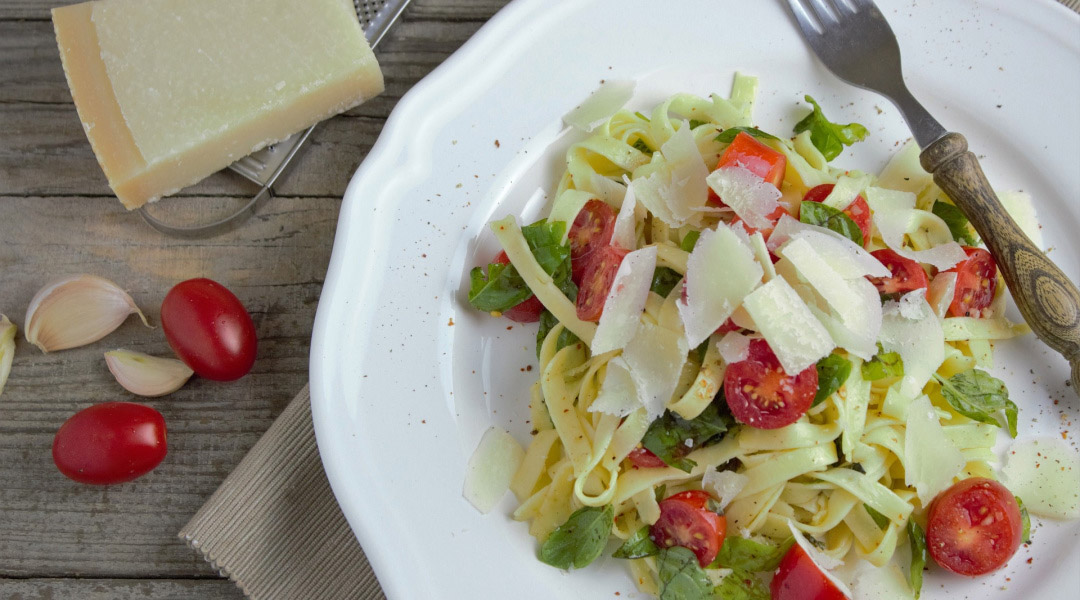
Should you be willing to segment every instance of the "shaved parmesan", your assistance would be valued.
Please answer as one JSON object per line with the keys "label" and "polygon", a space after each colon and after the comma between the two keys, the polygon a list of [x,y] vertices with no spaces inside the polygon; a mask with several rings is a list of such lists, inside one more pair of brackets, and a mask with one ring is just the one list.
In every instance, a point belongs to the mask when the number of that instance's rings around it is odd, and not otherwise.
{"label": "shaved parmesan", "polygon": [[708,185],[748,226],[759,229],[766,229],[773,225],[769,217],[779,206],[778,201],[781,196],[780,190],[756,174],[741,166],[726,166],[712,172],[705,180]]}
{"label": "shaved parmesan", "polygon": [[[816,250],[804,237],[796,237],[783,246],[779,251],[782,256],[791,262],[803,280],[810,284],[835,312],[845,318],[856,313],[867,313],[866,308],[857,296],[852,292],[848,283]],[[869,325],[873,323],[858,323]]]}
{"label": "shaved parmesan", "polygon": [[829,333],[836,345],[865,360],[871,359],[877,350],[877,341],[881,326],[882,312],[878,291],[869,280],[862,278],[847,280],[848,288],[854,298],[852,306],[859,307],[857,311],[844,315],[823,311],[811,304],[810,310],[819,320]]}
{"label": "shaved parmesan", "polygon": [[654,245],[628,253],[623,259],[612,282],[590,349],[596,355],[623,348],[633,337],[637,329],[647,299],[656,265],[657,250]]}
{"label": "shaved parmesan", "polygon": [[1010,490],[1022,499],[1031,513],[1039,516],[1057,519],[1080,519],[1080,454],[1061,440],[1049,438],[1018,441],[1013,444],[1008,454],[1008,462],[1002,471]]}
{"label": "shaved parmesan", "polygon": [[943,272],[937,274],[930,282],[927,292],[927,301],[939,319],[944,319],[953,300],[958,275],[954,272]]}
{"label": "shaved parmesan", "polygon": [[754,290],[745,299],[743,305],[774,352],[786,373],[794,375],[814,364],[821,358],[830,353],[835,346],[828,332],[813,315],[794,289],[783,278],[778,277]]}
{"label": "shaved parmesan", "polygon": [[642,406],[642,402],[638,396],[636,385],[630,373],[630,367],[622,357],[616,357],[606,363],[606,374],[597,397],[589,407],[587,411],[603,413],[619,417],[627,416]]}
{"label": "shaved parmesan", "polygon": [[628,366],[642,403],[646,408],[650,422],[662,415],[677,386],[689,349],[685,336],[666,328],[642,320],[634,336],[626,346],[622,355]]}
{"label": "shaved parmesan", "polygon": [[463,495],[478,511],[485,514],[491,511],[509,489],[510,483],[525,456],[525,452],[519,443],[506,431],[498,427],[491,427],[483,435],[466,468]]}
{"label": "shaved parmesan", "polygon": [[623,81],[609,80],[604,83],[579,105],[565,115],[563,120],[566,124],[586,132],[591,132],[621,109],[632,96],[635,88],[635,81]]}
{"label": "shaved parmesan", "polygon": [[702,488],[713,493],[717,499],[721,510],[725,509],[743,489],[748,481],[748,476],[732,471],[718,471],[714,469],[708,469],[702,477]]}
{"label": "shaved parmesan", "polygon": [[999,199],[1006,210],[1027,236],[1037,247],[1043,248],[1043,241],[1041,233],[1041,226],[1038,221],[1035,209],[1030,195],[1025,192],[1017,191],[1007,191],[997,193]]}
{"label": "shaved parmesan", "polygon": [[900,390],[910,396],[917,396],[944,360],[944,335],[940,321],[923,296],[925,290],[920,289],[905,294],[899,302],[887,302],[884,308],[880,336],[880,341],[885,351],[899,353],[903,361],[904,374]]}
{"label": "shaved parmesan", "polygon": [[644,208],[639,211],[633,188],[627,185],[622,201],[620,210],[616,218],[611,241],[611,245],[620,247],[628,250],[636,247],[636,225],[639,212],[644,213]]}
{"label": "shaved parmesan", "polygon": [[865,175],[851,176],[846,175],[839,177],[834,187],[826,198],[821,203],[841,211],[847,208],[869,184],[871,180],[870,175]]}
{"label": "shaved parmesan", "polygon": [[874,567],[868,561],[865,567],[861,569],[854,585],[854,600],[909,600],[913,599],[913,593],[903,573],[895,563],[889,563],[882,567]]}
{"label": "shaved parmesan", "polygon": [[569,189],[564,191],[555,199],[548,217],[548,221],[552,222],[561,221],[567,223],[561,243],[565,244],[569,235],[569,231],[578,214],[588,201],[597,198],[593,194],[579,190]]}
{"label": "shaved parmesan", "polygon": [[725,334],[722,339],[717,342],[717,348],[725,363],[729,364],[746,360],[749,352],[750,338],[738,332],[732,331]]}
{"label": "shaved parmesan", "polygon": [[672,227],[700,223],[701,211],[705,206],[707,199],[707,188],[705,182],[708,171],[688,124],[684,123],[659,149],[664,161],[657,170],[648,176],[635,179],[631,185],[635,187],[636,198],[654,215]]}
{"label": "shaved parmesan", "polygon": [[966,462],[961,453],[946,436],[939,422],[938,416],[926,395],[921,395],[911,402],[907,412],[905,439],[905,485],[915,487],[921,504],[925,507],[941,492],[951,486],[953,479],[961,470]]}
{"label": "shaved parmesan", "polygon": [[875,277],[890,277],[889,269],[862,247],[847,238],[829,230],[821,231],[817,228],[811,226],[793,233],[792,238],[806,240],[830,267],[845,279],[853,279],[869,275]]}
{"label": "shaved parmesan", "polygon": [[765,240],[760,232],[755,232],[750,238],[750,245],[756,259],[763,270],[763,281],[767,282],[777,276],[776,271],[769,251]]}
{"label": "shaved parmesan", "polygon": [[[887,246],[905,258],[932,265],[940,270],[946,270],[966,259],[966,254],[958,243],[953,241],[947,225],[935,214],[914,208],[916,197],[910,193],[871,187],[866,189],[868,202],[873,210],[873,221]],[[931,242],[932,247],[919,251],[904,247],[905,236],[923,230]]]}
{"label": "shaved parmesan", "polygon": [[626,192],[628,186],[622,183],[596,173],[592,173],[589,178],[588,187],[586,191],[590,191],[603,201],[613,206],[619,206]]}
{"label": "shaved parmesan", "polygon": [[745,243],[729,228],[721,227],[715,230],[704,229],[688,259],[685,283],[685,299],[677,304],[690,347],[696,347],[718,328],[729,317],[761,280],[764,271],[756,260],[750,247]]}

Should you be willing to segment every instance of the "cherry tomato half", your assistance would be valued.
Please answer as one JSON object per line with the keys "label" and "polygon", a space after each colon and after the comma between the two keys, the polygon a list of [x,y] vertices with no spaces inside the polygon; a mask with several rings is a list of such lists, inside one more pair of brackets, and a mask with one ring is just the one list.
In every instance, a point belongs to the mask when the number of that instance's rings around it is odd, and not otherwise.
{"label": "cherry tomato half", "polygon": [[571,260],[572,280],[580,286],[582,281],[589,257],[598,249],[609,245],[614,231],[615,222],[617,215],[612,207],[603,201],[594,199],[588,201],[578,213],[568,233],[568,237],[571,253]]}
{"label": "cherry tomato half", "polygon": [[989,307],[995,295],[997,283],[997,266],[991,254],[982,248],[964,247],[967,259],[946,272],[957,272],[957,279],[954,296],[948,312],[952,316],[981,317],[983,311]]}
{"label": "cherry tomato half", "polygon": [[639,447],[631,451],[627,458],[635,468],[660,468],[668,466],[665,462],[651,451],[643,447]]}
{"label": "cherry tomato half", "polygon": [[800,545],[796,543],[790,548],[781,561],[770,585],[771,600],[843,600],[847,597],[829,578]]}
{"label": "cherry tomato half", "polygon": [[[543,305],[534,294],[525,300],[511,308],[502,312],[502,316],[519,323],[530,323],[539,321],[540,315],[544,309]],[[510,262],[508,257],[504,251],[500,251],[493,262],[499,264],[507,264]]]}
{"label": "cherry tomato half", "polygon": [[240,378],[249,372],[255,361],[257,341],[253,322],[240,300],[224,286],[210,279],[200,278],[180,282],[171,289],[163,300],[160,316],[166,339],[178,357],[199,375],[210,380],[231,381]]}
{"label": "cherry tomato half", "polygon": [[702,567],[706,567],[715,559],[726,535],[726,518],[704,508],[708,498],[707,492],[696,491],[677,494],[663,500],[659,504],[661,512],[657,521],[651,526],[650,537],[660,548],[668,548],[680,545],[693,551]]}
{"label": "cherry tomato half", "polygon": [[[749,170],[779,189],[783,183],[787,162],[785,155],[771,148],[745,132],[739,132],[733,140],[720,156],[716,168],[728,166],[740,166]],[[715,206],[724,206],[723,202],[710,188],[708,203]]]}
{"label": "cherry tomato half", "polygon": [[770,236],[779,220],[787,213],[783,206],[778,206],[774,211],[767,216],[771,224],[767,227],[761,229],[752,227],[737,216],[732,220],[732,224],[740,223],[750,236],[759,231],[766,240]]}
{"label": "cherry tomato half", "polygon": [[[871,225],[872,213],[866,200],[862,195],[858,195],[854,201],[846,208],[842,212],[852,219],[862,232],[864,248],[869,242],[872,230]],[[822,184],[810,189],[803,198],[803,202],[823,202],[833,190],[835,184]]]}
{"label": "cherry tomato half", "polygon": [[992,572],[1004,566],[1019,548],[1022,538],[1022,520],[1015,497],[1001,484],[988,478],[969,478],[955,484],[936,498],[929,509],[926,532],[928,553],[939,565],[948,570],[962,575],[975,576]]}
{"label": "cherry tomato half", "polygon": [[81,483],[103,485],[121,483],[135,479],[153,470],[164,458],[167,452],[166,428],[164,419],[159,412],[145,405],[126,402],[109,402],[95,405],[78,412],[67,420],[56,433],[52,447],[53,462],[64,476]]}
{"label": "cherry tomato half", "polygon": [[892,250],[885,248],[870,253],[890,271],[890,277],[868,277],[878,290],[880,294],[902,294],[918,289],[928,287],[929,281],[926,273],[918,262],[904,257]]}
{"label": "cherry tomato half", "polygon": [[591,254],[586,260],[586,265],[576,302],[577,317],[585,321],[599,322],[608,295],[619,267],[628,250],[612,246],[603,246]]}
{"label": "cherry tomato half", "polygon": [[753,339],[750,343],[747,359],[729,365],[725,374],[724,390],[727,403],[733,415],[739,422],[761,429],[775,429],[794,423],[809,409],[818,388],[818,378],[816,366],[812,365],[794,376],[786,374],[778,359],[764,339]]}

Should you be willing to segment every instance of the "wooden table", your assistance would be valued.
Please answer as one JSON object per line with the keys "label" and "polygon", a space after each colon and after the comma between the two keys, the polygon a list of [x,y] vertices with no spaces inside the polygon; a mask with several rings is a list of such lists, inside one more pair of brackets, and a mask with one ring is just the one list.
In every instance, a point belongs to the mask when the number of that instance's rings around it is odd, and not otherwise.
{"label": "wooden table", "polygon": [[[95,600],[137,598],[243,598],[242,594],[176,537],[178,529],[192,516],[306,382],[312,324],[332,246],[340,200],[350,176],[372,146],[397,99],[464,43],[506,0],[413,0],[377,50],[388,88],[382,96],[319,126],[261,214],[235,231],[208,240],[172,240],[151,229],[113,197],[82,130],[64,78],[48,9],[65,0],[5,0],[0,6],[0,311],[20,326],[12,373],[0,401],[0,598]],[[147,329],[133,316],[105,340],[80,348],[45,355],[22,338],[25,311],[33,293],[54,276],[78,273],[102,275],[127,289],[154,324],[165,292],[178,281],[205,275],[231,288],[252,312],[259,338],[258,359],[250,375],[226,385],[195,378],[171,396],[149,400],[134,397],[115,382],[105,366],[103,352],[122,347],[157,355],[171,354],[160,328]],[[153,473],[129,484],[106,487],[82,486],[63,477],[53,465],[50,450],[55,431],[73,413],[94,403],[130,399],[152,405],[167,418],[170,454]],[[181,201],[200,209],[218,208],[254,193],[252,183],[225,171],[183,192]]]}

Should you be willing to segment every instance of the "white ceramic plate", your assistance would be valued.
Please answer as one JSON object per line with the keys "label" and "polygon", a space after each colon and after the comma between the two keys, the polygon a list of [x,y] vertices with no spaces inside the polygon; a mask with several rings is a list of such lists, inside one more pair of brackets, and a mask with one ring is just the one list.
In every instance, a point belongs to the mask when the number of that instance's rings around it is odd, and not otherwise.
{"label": "white ceramic plate", "polygon": [[[780,1],[624,1],[557,2],[518,0],[499,13],[460,50],[404,97],[346,191],[331,263],[317,316],[310,364],[314,421],[323,462],[336,495],[390,598],[588,598],[641,597],[618,559],[602,558],[582,572],[566,573],[540,563],[526,525],[510,520],[511,494],[489,515],[480,515],[461,496],[464,468],[483,431],[495,423],[528,442],[527,388],[535,378],[534,326],[521,326],[473,312],[464,300],[468,268],[487,261],[498,249],[485,224],[506,214],[539,215],[542,201],[525,206],[536,188],[553,189],[571,135],[562,134],[561,117],[606,79],[638,79],[634,106],[645,107],[675,92],[727,94],[735,69],[761,78],[756,122],[768,131],[787,132],[804,112],[803,94],[813,94],[833,120],[865,123],[871,136],[833,162],[876,171],[909,134],[896,110],[884,99],[840,83],[812,58]],[[901,43],[909,88],[946,127],[964,133],[997,188],[1026,190],[1034,196],[1051,254],[1074,280],[1080,282],[1080,109],[1080,18],[1050,1],[918,2],[880,1]],[[1030,549],[1024,547],[1003,572],[974,581],[931,573],[922,598],[1075,597],[1080,566],[1080,523],[1039,523]],[[1005,379],[1021,410],[1022,436],[1077,434],[1078,413],[1064,360],[1031,337],[1002,346],[996,374]]]}

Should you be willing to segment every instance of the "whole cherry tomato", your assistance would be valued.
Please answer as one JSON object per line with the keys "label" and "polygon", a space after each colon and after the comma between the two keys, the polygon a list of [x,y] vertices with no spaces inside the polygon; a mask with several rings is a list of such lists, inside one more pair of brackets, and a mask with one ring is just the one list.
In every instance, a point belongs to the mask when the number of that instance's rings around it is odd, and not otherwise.
{"label": "whole cherry tomato", "polygon": [[211,380],[224,381],[236,380],[249,372],[255,362],[257,341],[253,322],[240,300],[224,286],[210,279],[200,278],[183,281],[172,288],[163,301],[161,309],[161,322],[167,340],[178,357],[200,376]]}
{"label": "whole cherry tomato", "polygon": [[153,470],[164,458],[167,452],[166,428],[164,419],[159,412],[145,405],[126,402],[109,402],[92,406],[77,413],[67,420],[56,433],[52,448],[53,460],[60,472],[70,479],[82,483],[102,485],[120,483],[135,479]]}

